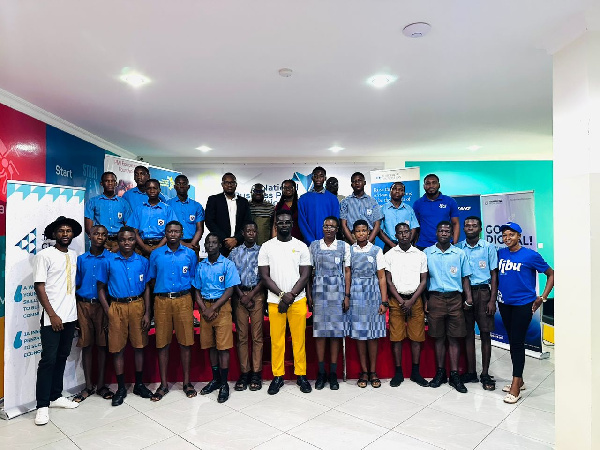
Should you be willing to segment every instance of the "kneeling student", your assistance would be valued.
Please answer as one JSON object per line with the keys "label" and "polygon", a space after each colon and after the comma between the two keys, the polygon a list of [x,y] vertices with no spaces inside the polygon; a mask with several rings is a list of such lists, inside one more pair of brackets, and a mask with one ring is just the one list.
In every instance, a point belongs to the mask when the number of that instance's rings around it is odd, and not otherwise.
{"label": "kneeling student", "polygon": [[230,299],[232,295],[234,286],[240,284],[239,276],[234,263],[220,254],[221,244],[217,235],[209,232],[205,240],[205,250],[209,256],[198,264],[193,284],[196,289],[195,298],[202,314],[202,318],[200,330],[200,340],[201,348],[209,350],[213,379],[201,389],[201,394],[205,395],[219,389],[218,402],[223,404],[229,397],[229,386],[227,382],[229,362],[229,351],[233,346],[232,319],[232,311]]}
{"label": "kneeling student", "polygon": [[[108,263],[108,259],[115,255],[104,247],[108,238],[107,228],[102,225],[92,225],[89,233],[91,245],[89,251],[77,258],[76,293],[78,320],[80,331],[77,346],[82,348],[82,363],[86,386],[79,394],[74,397],[74,401],[81,402],[95,393],[107,400],[112,398],[114,394],[105,383],[106,353],[108,318],[98,298],[97,281],[98,274]],[[92,350],[96,345],[98,365],[97,369],[97,390],[92,380]]]}
{"label": "kneeling student", "polygon": [[[128,338],[134,350],[135,360],[135,382],[133,393],[144,398],[150,398],[152,393],[143,383],[143,376],[144,348],[147,344],[150,319],[150,292],[147,282],[148,260],[134,252],[136,237],[135,229],[123,226],[117,234],[119,250],[109,261],[105,269],[100,271],[98,275],[98,295],[101,303],[108,317],[108,336],[109,352],[113,354],[114,368],[118,384],[118,388],[112,399],[112,406],[120,406],[127,395],[127,390],[125,386],[124,363],[124,351]],[[107,300],[110,299],[110,307]]]}
{"label": "kneeling student", "polygon": [[184,229],[179,221],[170,221],[165,228],[166,245],[156,249],[150,254],[148,280],[155,280],[154,287],[154,316],[156,331],[156,346],[158,350],[159,366],[161,384],[151,398],[152,401],[158,401],[169,392],[167,377],[169,358],[169,349],[174,329],[180,348],[181,360],[183,368],[183,390],[188,398],[196,397],[197,393],[190,379],[191,348],[194,342],[193,313],[193,302],[190,291],[193,278],[195,273],[197,257],[194,250],[181,244]]}

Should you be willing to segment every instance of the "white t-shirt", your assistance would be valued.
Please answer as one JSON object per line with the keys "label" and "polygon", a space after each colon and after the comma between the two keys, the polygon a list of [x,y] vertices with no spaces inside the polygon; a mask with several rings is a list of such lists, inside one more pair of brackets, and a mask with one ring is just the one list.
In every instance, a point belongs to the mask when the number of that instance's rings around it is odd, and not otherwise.
{"label": "white t-shirt", "polygon": [[412,245],[406,252],[401,249],[399,245],[391,249],[384,255],[387,265],[386,270],[390,272],[394,286],[400,294],[408,295],[414,293],[420,284],[420,274],[428,272],[427,259],[426,254]]}
{"label": "white t-shirt", "polygon": [[[76,266],[77,254],[72,250],[69,249],[66,253],[59,250],[54,247],[49,247],[42,250],[34,257],[33,264],[33,279],[34,283],[39,282],[45,283],[45,290],[51,305],[55,312],[61,319],[63,323],[71,322],[77,320],[77,314],[75,293],[76,289]],[[42,326],[50,325],[50,321],[47,317],[46,312],[42,309]]]}
{"label": "white t-shirt", "polygon": [[[261,246],[258,257],[258,266],[269,266],[270,270],[270,277],[283,292],[290,292],[300,277],[299,266],[310,266],[310,257],[308,248],[304,243],[297,239],[292,237],[290,241],[285,242],[279,241],[276,237],[267,241]],[[279,303],[280,300],[277,294],[269,291],[267,301],[270,303]],[[304,288],[296,297],[295,301],[299,300],[306,297]]]}
{"label": "white t-shirt", "polygon": [[[345,242],[334,239],[330,246],[325,243],[324,239],[319,240],[321,250],[330,251],[335,251],[338,249],[338,245],[344,245],[344,267],[351,267],[351,258],[350,245]],[[310,253],[310,265],[314,267],[314,262],[312,259],[312,253]]]}
{"label": "white t-shirt", "polygon": [[[381,248],[378,248],[376,254],[376,266],[378,270],[386,269],[386,264],[384,256]],[[368,253],[373,246],[372,242],[368,242],[365,246],[361,248],[356,242],[352,245],[354,253]]]}

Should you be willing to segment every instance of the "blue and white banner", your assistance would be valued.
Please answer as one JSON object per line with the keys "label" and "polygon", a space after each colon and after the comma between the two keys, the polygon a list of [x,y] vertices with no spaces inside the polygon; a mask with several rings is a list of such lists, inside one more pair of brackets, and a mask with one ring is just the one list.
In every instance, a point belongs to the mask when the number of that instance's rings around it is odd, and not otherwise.
{"label": "blue and white banner", "polygon": [[[505,246],[502,240],[501,225],[509,221],[517,222],[522,228],[521,245],[537,252],[534,194],[533,190],[524,192],[482,195],[481,199],[484,228],[484,239],[500,248]],[[534,314],[525,339],[526,354],[533,357],[542,358],[548,357],[547,353],[542,352],[541,308]],[[497,311],[495,317],[495,331],[491,333],[493,345],[509,349],[508,337],[499,312]]]}
{"label": "blue and white banner", "polygon": [[461,195],[452,197],[457,201],[459,213],[458,214],[460,230],[460,234],[459,241],[465,240],[464,226],[463,225],[466,218],[470,216],[476,216],[481,218],[481,212],[480,195]]}
{"label": "blue and white banner", "polygon": [[[4,379],[4,404],[2,413],[5,418],[11,418],[29,411],[35,408],[35,389],[37,368],[41,353],[40,328],[40,306],[33,287],[32,264],[33,258],[41,249],[54,245],[54,241],[44,239],[43,232],[46,226],[61,215],[72,218],[83,224],[85,189],[70,187],[8,180],[7,190],[7,207],[5,312]],[[85,382],[80,362],[81,351],[75,347],[76,337],[65,369],[64,384],[65,390],[77,389]],[[80,255],[84,250],[83,233],[74,239],[70,248]]]}

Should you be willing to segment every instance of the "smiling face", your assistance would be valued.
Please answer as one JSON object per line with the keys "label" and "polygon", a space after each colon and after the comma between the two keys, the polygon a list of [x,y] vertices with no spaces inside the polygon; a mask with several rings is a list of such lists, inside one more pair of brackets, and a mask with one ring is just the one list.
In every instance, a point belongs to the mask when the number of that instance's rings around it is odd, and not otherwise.
{"label": "smiling face", "polygon": [[226,195],[231,196],[235,195],[236,190],[237,186],[237,182],[235,176],[229,175],[227,175],[223,177],[221,185],[222,185],[223,191]]}
{"label": "smiling face", "polygon": [[287,199],[291,199],[294,195],[296,190],[295,184],[291,182],[287,182],[283,183],[282,190],[282,194],[283,198]]}
{"label": "smiling face", "polygon": [[136,241],[135,237],[135,233],[130,231],[124,231],[118,233],[118,238],[117,238],[119,249],[122,255],[129,255],[133,252],[135,245]]}
{"label": "smiling face", "polygon": [[439,192],[440,184],[438,179],[434,177],[429,177],[425,178],[423,187],[427,195],[432,196],[434,196]]}
{"label": "smiling face", "polygon": [[256,203],[262,203],[264,200],[264,188],[262,184],[255,184],[252,188],[251,193],[252,201]]}
{"label": "smiling face", "polygon": [[504,243],[509,249],[518,247],[519,243],[519,239],[521,238],[521,234],[515,231],[510,229],[507,229],[502,232],[502,238]]}
{"label": "smiling face", "polygon": [[165,237],[168,244],[173,245],[177,245],[181,239],[183,234],[182,226],[175,224],[170,224],[165,229]]}
{"label": "smiling face", "polygon": [[74,233],[71,226],[67,225],[61,225],[54,231],[53,236],[56,242],[60,244],[61,246],[68,247],[71,243],[74,237]]}

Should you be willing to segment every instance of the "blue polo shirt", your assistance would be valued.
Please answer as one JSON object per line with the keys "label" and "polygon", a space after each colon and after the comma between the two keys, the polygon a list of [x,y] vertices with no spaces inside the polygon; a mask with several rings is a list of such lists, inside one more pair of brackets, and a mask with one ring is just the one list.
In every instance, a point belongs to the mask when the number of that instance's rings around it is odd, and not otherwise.
{"label": "blue polo shirt", "polygon": [[444,220],[449,221],[454,217],[458,218],[458,206],[456,201],[452,197],[441,194],[434,200],[430,200],[426,194],[414,202],[413,207],[417,219],[420,225],[420,235],[416,245],[419,247],[428,247],[437,243],[436,230],[438,223]]}
{"label": "blue polo shirt", "polygon": [[[135,211],[137,207],[141,206],[144,203],[148,201],[148,197],[145,192],[141,192],[137,186],[135,188],[127,190],[123,195],[122,198],[126,200],[129,204],[132,211]],[[166,197],[161,193],[159,193],[159,200],[163,202],[167,201]]]}
{"label": "blue polo shirt", "polygon": [[413,208],[403,202],[396,208],[390,200],[381,208],[383,216],[382,228],[385,233],[392,241],[397,242],[395,234],[395,227],[397,224],[402,222],[408,224],[411,229],[419,228],[419,223],[415,215]]}
{"label": "blue polo shirt", "polygon": [[498,300],[503,303],[510,305],[524,305],[533,302],[537,297],[536,287],[537,277],[537,272],[543,273],[550,268],[550,267],[539,253],[529,248],[521,247],[517,252],[512,252],[506,247],[498,250],[499,285]]}
{"label": "blue polo shirt", "polygon": [[108,260],[115,255],[107,250],[104,250],[100,255],[96,256],[91,254],[89,251],[77,257],[76,286],[78,287],[76,291],[77,295],[87,299],[91,299],[98,298],[97,289],[98,274],[105,272]]}
{"label": "blue polo shirt", "polygon": [[463,250],[468,258],[472,273],[470,280],[471,285],[478,285],[489,284],[491,281],[491,271],[498,268],[498,260],[496,247],[492,244],[480,238],[476,245],[472,247],[464,240],[458,243],[457,247]]}
{"label": "blue polo shirt", "polygon": [[220,254],[215,264],[210,263],[208,257],[204,259],[197,265],[195,277],[192,283],[194,287],[200,290],[202,296],[204,300],[214,301],[219,299],[227,288],[240,284],[240,280],[239,275],[234,263]]}
{"label": "blue polo shirt", "polygon": [[162,239],[165,235],[165,230],[166,224],[174,220],[178,220],[172,208],[164,202],[161,201],[155,205],[151,205],[145,201],[139,208],[134,210],[130,220],[126,223],[130,226],[137,229],[142,239]]}
{"label": "blue polo shirt", "polygon": [[240,283],[245,286],[254,286],[260,282],[260,276],[258,270],[258,255],[260,250],[260,246],[256,244],[249,248],[244,244],[236,247],[231,251],[228,257],[235,265],[240,277]]}
{"label": "blue polo shirt", "polygon": [[108,286],[108,292],[111,297],[120,298],[141,296],[145,289],[147,281],[148,264],[148,260],[134,252],[129,258],[125,258],[119,250],[113,257],[107,258],[107,264],[98,271],[97,279]]}
{"label": "blue polo shirt", "polygon": [[470,276],[472,274],[470,265],[464,250],[452,245],[443,253],[435,244],[423,250],[427,257],[428,271],[428,291],[451,292],[456,291],[463,292],[462,281],[462,277]]}
{"label": "blue polo shirt", "polygon": [[150,256],[149,261],[148,280],[155,279],[154,293],[159,293],[178,292],[190,289],[196,269],[197,257],[194,251],[187,247],[180,245],[174,252],[166,245],[154,250]]}
{"label": "blue polo shirt", "polygon": [[342,200],[340,204],[340,219],[346,219],[348,228],[352,230],[355,222],[360,219],[366,220],[372,230],[376,221],[382,219],[383,215],[380,207],[376,200],[366,194],[360,197],[358,197],[353,193]]}
{"label": "blue polo shirt", "polygon": [[84,217],[92,220],[94,225],[102,225],[106,227],[109,234],[114,235],[118,232],[121,227],[125,225],[132,212],[129,203],[121,197],[117,195],[111,198],[108,197],[104,194],[89,199],[86,203]]}
{"label": "blue polo shirt", "polygon": [[182,202],[177,196],[170,199],[166,202],[173,210],[179,221],[183,226],[183,239],[191,239],[194,237],[196,230],[196,224],[204,221],[205,217],[205,213],[202,205],[198,202],[189,198]]}

